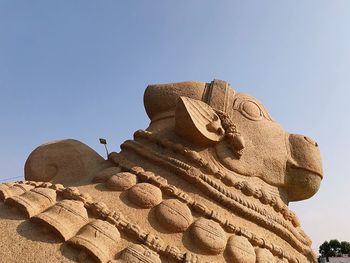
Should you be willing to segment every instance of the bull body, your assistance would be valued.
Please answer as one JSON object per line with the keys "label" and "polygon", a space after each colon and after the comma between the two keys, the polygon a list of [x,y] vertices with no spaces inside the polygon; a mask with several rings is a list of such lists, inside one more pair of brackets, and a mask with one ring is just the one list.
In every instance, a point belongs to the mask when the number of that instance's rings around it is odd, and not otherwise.
{"label": "bull body", "polygon": [[210,83],[192,82],[152,85],[147,87],[144,97],[145,108],[151,122],[147,130],[135,132],[134,139],[124,142],[119,153],[112,152],[106,161],[89,147],[76,140],[64,140],[41,145],[30,154],[25,165],[25,181],[0,185],[0,197],[3,202],[0,206],[0,249],[3,262],[207,262],[315,262],[315,257],[310,247],[311,242],[302,230],[295,214],[288,209],[289,202],[307,199],[317,192],[323,175],[318,145],[308,137],[288,133],[272,119],[262,104],[251,96],[236,92],[224,81],[215,80]]}

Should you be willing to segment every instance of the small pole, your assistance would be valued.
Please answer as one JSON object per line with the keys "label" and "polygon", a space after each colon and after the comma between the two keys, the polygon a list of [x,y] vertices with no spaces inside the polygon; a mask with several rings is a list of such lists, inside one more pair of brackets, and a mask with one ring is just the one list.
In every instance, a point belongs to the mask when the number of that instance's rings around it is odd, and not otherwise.
{"label": "small pole", "polygon": [[106,139],[102,138],[99,138],[100,143],[104,145],[106,152],[107,156],[107,160],[108,158],[109,153],[106,144],[107,146],[107,142]]}

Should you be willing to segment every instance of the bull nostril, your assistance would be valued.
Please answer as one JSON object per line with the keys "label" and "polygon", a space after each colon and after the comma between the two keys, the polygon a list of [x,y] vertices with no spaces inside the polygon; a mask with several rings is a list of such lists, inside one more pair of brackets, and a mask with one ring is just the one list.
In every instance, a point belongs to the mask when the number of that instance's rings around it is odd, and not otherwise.
{"label": "bull nostril", "polygon": [[316,147],[318,147],[318,146],[317,142],[316,142],[310,138],[305,136],[304,135],[304,139],[308,142],[312,144]]}

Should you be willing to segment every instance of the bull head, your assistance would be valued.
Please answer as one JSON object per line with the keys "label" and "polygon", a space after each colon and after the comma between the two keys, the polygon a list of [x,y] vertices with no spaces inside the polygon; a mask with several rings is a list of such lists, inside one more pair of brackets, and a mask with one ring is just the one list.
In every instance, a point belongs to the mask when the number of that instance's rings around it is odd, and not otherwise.
{"label": "bull head", "polygon": [[287,201],[296,201],[309,198],[317,192],[323,175],[319,149],[317,143],[307,137],[301,135],[289,134],[277,123],[273,121],[269,114],[262,104],[253,97],[242,93],[236,93],[225,81],[215,80],[209,84],[198,82],[185,82],[169,84],[151,85],[146,89],[144,99],[146,111],[152,121],[149,129],[159,133],[159,137],[165,134],[176,134],[195,150],[208,153],[216,164],[234,175],[243,176],[248,178],[257,177],[283,191],[286,196]]}

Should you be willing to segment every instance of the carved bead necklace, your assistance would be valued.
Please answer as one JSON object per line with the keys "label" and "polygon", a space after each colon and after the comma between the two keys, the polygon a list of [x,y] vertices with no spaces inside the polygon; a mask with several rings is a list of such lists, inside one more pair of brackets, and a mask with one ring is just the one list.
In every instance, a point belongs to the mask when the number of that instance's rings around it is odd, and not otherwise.
{"label": "carved bead necklace", "polygon": [[291,221],[294,226],[296,227],[300,226],[300,222],[294,212],[293,212],[280,200],[275,197],[270,195],[262,189],[256,188],[246,181],[241,181],[232,177],[227,176],[225,173],[218,169],[215,165],[211,164],[202,158],[198,152],[189,149],[178,143],[174,143],[167,139],[160,139],[151,132],[142,130],[138,130],[133,134],[135,139],[139,138],[146,139],[162,147],[168,148],[176,153],[180,154],[196,165],[198,167],[202,169],[206,172],[213,175],[217,178],[221,180],[224,184],[228,186],[232,186],[238,190],[242,191],[246,196],[252,196],[257,199],[263,204],[269,205],[275,209],[275,211],[281,213],[285,219]]}
{"label": "carved bead necklace", "polygon": [[[244,199],[236,195],[217,184],[214,180],[203,174],[197,170],[191,168],[191,166],[171,157],[166,157],[156,152],[146,148],[144,145],[134,141],[126,141],[120,146],[123,148],[132,150],[138,154],[149,159],[157,162],[168,168],[170,168],[175,172],[183,176],[187,180],[189,180],[202,188],[206,194],[218,201],[226,200],[223,204],[228,208],[232,209],[237,212],[237,210],[241,212],[245,216],[249,215],[253,221],[262,222],[266,227],[275,229],[279,233],[287,239],[291,239],[291,242],[300,249],[305,249],[304,245],[308,246],[310,245],[311,241],[304,234],[299,232],[294,228],[282,221],[278,218],[273,216],[267,216],[266,211]],[[270,222],[272,220],[278,224],[271,225]],[[253,214],[248,211],[253,209]],[[300,241],[305,245],[299,244]],[[265,217],[267,218],[261,218],[261,216]],[[287,233],[284,229],[288,230]],[[188,174],[189,170],[191,174]]]}
{"label": "carved bead necklace", "polygon": [[[12,184],[15,186],[30,186],[36,188],[49,188],[54,190],[64,199],[80,201],[85,205],[83,206],[94,215],[102,220],[106,221],[117,228],[118,230],[123,232],[129,236],[135,238],[150,249],[160,254],[177,262],[196,263],[209,263],[203,261],[196,255],[189,252],[183,252],[177,247],[173,245],[165,244],[161,237],[155,235],[142,229],[138,225],[131,222],[119,211],[113,211],[108,208],[107,205],[102,202],[95,202],[89,194],[79,192],[78,188],[72,187],[65,188],[60,184],[53,184],[45,182],[27,181],[22,181]],[[113,263],[111,259],[110,263]]]}
{"label": "carved bead necklace", "polygon": [[137,166],[120,155],[114,152],[109,155],[109,159],[124,170],[135,174],[139,178],[141,182],[147,182],[159,187],[164,194],[172,196],[178,199],[189,206],[189,207],[202,216],[213,220],[217,222],[229,233],[233,233],[237,235],[243,236],[249,240],[252,245],[268,249],[271,253],[277,257],[286,259],[290,262],[296,263],[301,261],[295,255],[291,255],[287,253],[281,248],[272,244],[263,238],[260,238],[246,229],[241,227],[236,226],[230,221],[224,218],[216,211],[209,209],[203,204],[193,200],[188,194],[182,191],[175,186],[167,184],[167,180],[160,176],[156,176],[153,172],[146,171],[141,167]]}

